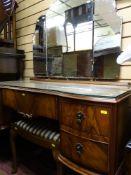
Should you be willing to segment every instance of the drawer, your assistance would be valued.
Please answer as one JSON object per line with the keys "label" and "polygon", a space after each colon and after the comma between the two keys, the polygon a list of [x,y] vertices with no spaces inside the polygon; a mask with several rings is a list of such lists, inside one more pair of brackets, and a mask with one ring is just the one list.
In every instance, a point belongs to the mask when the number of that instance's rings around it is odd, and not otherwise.
{"label": "drawer", "polygon": [[81,101],[77,102],[74,100],[61,100],[60,103],[60,119],[61,125],[64,125],[83,132],[87,132],[87,134],[92,135],[94,135],[108,137],[110,136],[110,121],[112,110],[111,106],[98,104],[96,103],[88,103]]}
{"label": "drawer", "polygon": [[57,113],[56,108],[57,110],[56,101],[56,97],[52,95],[45,94],[33,92],[23,91],[19,90],[3,89],[2,91],[3,103],[4,105],[9,107],[19,112],[24,112],[22,113],[28,114],[32,116],[43,116],[54,119],[57,119]]}
{"label": "drawer", "polygon": [[91,140],[85,139],[87,138],[82,138],[78,136],[67,133],[66,132],[61,130],[60,149],[61,154],[73,162],[82,166],[85,168],[101,173],[107,173],[108,171],[108,144],[100,143],[102,142],[96,142]]}

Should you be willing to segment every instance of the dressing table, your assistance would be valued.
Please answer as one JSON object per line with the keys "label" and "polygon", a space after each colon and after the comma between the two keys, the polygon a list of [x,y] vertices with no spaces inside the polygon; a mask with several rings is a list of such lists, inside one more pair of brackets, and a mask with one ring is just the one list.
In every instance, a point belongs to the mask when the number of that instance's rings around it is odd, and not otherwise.
{"label": "dressing table", "polygon": [[58,122],[60,130],[60,145],[59,156],[58,158],[60,162],[59,174],[63,175],[64,170],[63,166],[68,167],[81,174],[86,175],[104,174],[109,175],[114,175],[122,172],[124,152],[124,148],[130,136],[129,135],[129,98],[131,93],[131,89],[127,86],[115,83],[100,83],[96,82],[78,83],[54,82],[45,80],[44,82],[38,81],[30,80],[28,81],[16,81],[0,82],[1,100],[4,107],[12,109],[18,113],[22,113],[26,117],[30,118],[35,117],[45,117]]}
{"label": "dressing table", "polygon": [[[58,175],[64,175],[65,166],[82,175],[118,175],[122,174],[124,163],[124,149],[127,142],[130,137],[129,128],[129,102],[131,91],[130,87],[121,83],[102,82],[92,81],[81,82],[71,81],[51,81],[50,78],[61,77],[67,79],[99,79],[118,78],[119,74],[119,68],[116,63],[114,53],[118,54],[120,50],[121,30],[121,20],[116,14],[113,1],[97,1],[92,0],[88,1],[61,0],[55,2],[52,7],[48,11],[46,15],[40,17],[36,23],[36,29],[33,40],[33,54],[34,74],[37,80],[40,76],[49,78],[42,81],[32,80],[28,80],[0,82],[0,110],[1,116],[0,120],[4,119],[6,124],[7,118],[14,116],[21,115],[26,118],[37,118],[41,117],[49,119],[51,123],[55,121],[59,127],[60,133],[59,153],[58,158],[59,162],[58,171]],[[106,14],[99,13],[107,7]],[[111,18],[116,25],[118,26],[112,26]],[[110,18],[110,13],[114,17]],[[9,114],[6,117],[5,112]]]}

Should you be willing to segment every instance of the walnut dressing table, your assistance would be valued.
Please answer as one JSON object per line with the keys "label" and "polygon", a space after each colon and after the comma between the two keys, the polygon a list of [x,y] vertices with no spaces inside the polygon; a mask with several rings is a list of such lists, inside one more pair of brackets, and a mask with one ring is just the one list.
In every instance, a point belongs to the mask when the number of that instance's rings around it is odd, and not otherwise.
{"label": "walnut dressing table", "polygon": [[25,117],[46,117],[52,120],[58,121],[60,129],[60,153],[58,158],[60,162],[59,174],[63,175],[64,173],[63,167],[69,167],[80,174],[87,175],[93,175],[97,174],[106,175],[110,175],[121,174],[124,152],[124,148],[130,136],[128,131],[129,129],[129,110],[128,110],[131,91],[129,87],[114,84],[92,83],[83,84],[58,82],[45,82],[29,80],[30,81],[20,81],[0,82],[1,94],[1,104],[18,112],[24,114]]}

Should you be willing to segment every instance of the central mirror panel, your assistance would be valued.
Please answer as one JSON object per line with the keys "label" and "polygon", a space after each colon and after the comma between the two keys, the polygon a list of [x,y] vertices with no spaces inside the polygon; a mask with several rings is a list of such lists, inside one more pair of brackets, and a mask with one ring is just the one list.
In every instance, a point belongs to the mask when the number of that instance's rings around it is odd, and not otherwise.
{"label": "central mirror panel", "polygon": [[[79,1],[73,0],[56,0],[53,4],[49,9],[46,15],[41,16],[38,20],[36,24],[36,28],[33,40],[33,52],[34,72],[36,77],[64,78],[79,79],[90,79],[94,78],[103,79],[115,79],[119,77],[119,67],[116,63],[115,59],[120,51],[121,41],[121,19],[117,16],[115,8],[115,0],[109,0],[106,1],[102,0],[83,0]],[[113,71],[109,74],[111,67]],[[113,15],[112,21],[110,15]]]}

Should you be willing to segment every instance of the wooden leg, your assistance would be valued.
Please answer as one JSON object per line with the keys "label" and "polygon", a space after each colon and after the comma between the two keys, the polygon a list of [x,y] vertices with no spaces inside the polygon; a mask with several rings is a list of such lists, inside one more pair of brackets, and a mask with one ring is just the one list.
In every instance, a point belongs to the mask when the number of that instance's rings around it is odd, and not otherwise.
{"label": "wooden leg", "polygon": [[64,166],[61,162],[57,161],[57,175],[65,175],[65,173]]}
{"label": "wooden leg", "polygon": [[16,133],[12,128],[10,131],[10,141],[11,145],[12,157],[12,173],[16,173],[17,171],[16,158]]}
{"label": "wooden leg", "polygon": [[57,175],[64,175],[64,167],[58,159],[59,151],[59,149],[52,149],[52,153],[55,161],[56,161],[57,171]]}

